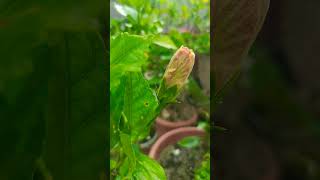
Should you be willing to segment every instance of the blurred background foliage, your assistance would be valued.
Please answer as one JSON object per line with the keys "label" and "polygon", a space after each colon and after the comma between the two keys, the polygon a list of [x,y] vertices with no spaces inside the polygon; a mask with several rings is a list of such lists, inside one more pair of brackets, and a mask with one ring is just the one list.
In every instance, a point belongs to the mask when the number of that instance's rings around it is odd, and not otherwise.
{"label": "blurred background foliage", "polygon": [[[134,0],[113,0],[110,4],[111,17],[110,30],[111,39],[121,33],[140,35],[152,40],[148,51],[144,53],[147,58],[147,63],[142,66],[142,71],[145,78],[153,89],[157,90],[163,77],[164,71],[172,56],[179,47],[185,46],[193,50],[196,56],[195,64],[192,74],[186,84],[181,94],[177,99],[177,103],[191,105],[197,109],[200,114],[199,125],[209,131],[209,127],[210,97],[210,17],[210,8],[208,0],[178,0],[174,1],[168,0],[150,0],[146,1]],[[206,158],[202,168],[198,170],[198,176],[208,178],[210,175],[210,166],[208,163],[210,158]],[[200,144],[193,139],[184,144]],[[141,127],[139,127],[139,135],[141,135]]]}
{"label": "blurred background foliage", "polygon": [[[152,36],[153,41],[148,54],[148,62],[143,68],[143,72],[146,78],[152,86],[156,89],[162,77],[167,64],[168,64],[173,53],[181,46],[186,46],[194,50],[197,58],[194,72],[187,85],[186,91],[190,96],[193,103],[204,109],[207,115],[210,108],[209,103],[210,81],[210,58],[210,34],[209,30],[210,26],[210,14],[209,1],[205,0],[198,1],[192,0],[176,0],[178,1],[162,0],[139,1],[135,0],[113,0],[110,4],[111,17],[110,28],[110,34],[113,36],[121,32],[127,32],[131,34],[135,34]],[[199,72],[200,67],[203,72]]]}
{"label": "blurred background foliage", "polygon": [[107,3],[99,0],[87,1],[82,0],[78,1],[71,0],[61,1],[52,0],[44,1],[19,1],[2,0],[0,4],[0,117],[0,138],[1,142],[0,159],[0,180],[43,179],[103,179],[106,168],[106,159],[108,139],[107,134],[107,107],[106,58],[106,43],[102,34],[105,33],[106,25],[105,17],[108,13]]}
{"label": "blurred background foliage", "polygon": [[320,14],[317,8],[320,4],[315,1],[307,1],[303,2],[296,0],[284,0],[282,1],[272,1],[262,30],[248,55],[240,66],[242,74],[224,98],[223,103],[218,105],[215,117],[215,123],[227,129],[225,132],[214,132],[214,165],[215,171],[214,175],[217,179],[230,180],[238,179],[255,180],[320,180],[320,115],[319,110],[320,100],[319,91],[320,85],[318,80],[320,63],[318,54],[320,25],[319,20]]}

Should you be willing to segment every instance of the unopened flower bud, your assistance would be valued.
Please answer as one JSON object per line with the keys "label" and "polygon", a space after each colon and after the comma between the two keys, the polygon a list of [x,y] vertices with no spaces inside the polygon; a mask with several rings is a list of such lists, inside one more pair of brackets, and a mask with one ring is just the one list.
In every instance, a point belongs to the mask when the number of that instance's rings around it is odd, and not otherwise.
{"label": "unopened flower bud", "polygon": [[167,88],[168,88],[172,87],[176,85],[179,90],[184,84],[188,78],[193,68],[195,60],[195,55],[193,51],[187,47],[181,46],[176,52],[171,59],[168,65],[164,74],[164,82]]}

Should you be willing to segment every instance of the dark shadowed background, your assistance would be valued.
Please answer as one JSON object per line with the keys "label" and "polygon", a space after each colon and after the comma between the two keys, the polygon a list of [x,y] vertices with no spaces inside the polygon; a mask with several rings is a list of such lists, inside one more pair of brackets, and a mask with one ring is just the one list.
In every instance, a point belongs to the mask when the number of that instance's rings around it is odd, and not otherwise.
{"label": "dark shadowed background", "polygon": [[320,30],[320,1],[312,0],[303,1],[295,0],[270,1],[269,11],[263,26],[241,67],[242,74],[238,80],[228,92],[221,104],[218,105],[214,119],[215,125],[225,127],[227,131],[215,131],[213,136],[214,179],[222,180],[320,180],[320,79],[320,40],[319,36]]}

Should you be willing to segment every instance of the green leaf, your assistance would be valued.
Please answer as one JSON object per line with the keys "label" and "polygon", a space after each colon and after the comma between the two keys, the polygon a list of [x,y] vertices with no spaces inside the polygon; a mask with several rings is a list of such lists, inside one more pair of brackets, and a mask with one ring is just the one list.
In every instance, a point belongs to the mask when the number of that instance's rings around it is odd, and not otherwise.
{"label": "green leaf", "polygon": [[199,85],[194,79],[195,78],[190,77],[188,83],[187,82],[186,87],[192,99],[196,105],[201,107],[207,110],[208,112],[210,109],[210,99],[209,97],[205,95],[203,91]]}
{"label": "green leaf", "polygon": [[127,72],[141,72],[141,66],[145,64],[147,60],[146,52],[148,51],[150,43],[149,39],[145,37],[134,35],[130,35],[126,33],[123,33],[111,39],[110,48],[111,46],[110,53],[110,80],[111,80],[110,84],[111,92],[118,85],[119,85],[121,77]]}
{"label": "green leaf", "polygon": [[157,45],[165,48],[170,49],[176,50],[177,48],[175,44],[171,39],[169,36],[164,35],[160,35],[156,37],[155,38],[153,42],[153,43]]}
{"label": "green leaf", "polygon": [[136,180],[140,180],[144,179],[149,180],[166,180],[166,176],[164,171],[163,169],[158,162],[138,151],[134,151],[136,152],[137,163],[135,169],[134,168],[132,174],[128,175],[128,160],[127,158],[124,164],[124,165],[121,170],[120,179]]}
{"label": "green leaf", "polygon": [[137,168],[133,174],[134,179],[137,180],[143,179],[162,180],[166,180],[166,176],[164,171],[163,169],[158,162],[157,162],[149,157],[141,153],[138,153],[137,160]]}
{"label": "green leaf", "polygon": [[163,78],[160,85],[160,86],[158,90],[157,94],[159,101],[161,107],[162,107],[170,103],[174,103],[176,99],[180,92],[177,87],[176,85],[169,88],[168,88],[164,82]]}
{"label": "green leaf", "polygon": [[128,5],[137,9],[139,9],[145,7],[146,7],[152,3],[148,1],[134,0],[118,0],[120,3]]}
{"label": "green leaf", "polygon": [[110,168],[111,170],[116,168],[116,166],[117,162],[114,160],[110,159]]}
{"label": "green leaf", "polygon": [[44,160],[49,171],[53,179],[65,180],[76,179],[99,179],[101,174],[105,174],[107,146],[108,140],[107,136],[108,132],[107,123],[107,88],[105,80],[106,72],[105,66],[106,58],[104,44],[100,36],[94,32],[82,33],[63,32],[51,35],[50,51],[52,55],[49,60],[52,68],[48,86],[49,100],[48,108]]}
{"label": "green leaf", "polygon": [[129,16],[130,16],[135,20],[137,20],[138,16],[138,13],[134,8],[124,5],[118,3],[114,3],[114,6],[117,11],[118,12],[122,15],[126,17]]}
{"label": "green leaf", "polygon": [[[55,69],[51,66],[53,61],[60,61],[64,57],[54,53],[54,50],[50,46],[56,42],[51,41],[53,32],[68,31],[66,30],[83,32],[95,30],[99,27],[94,23],[96,16],[104,8],[99,0],[88,1],[82,0],[77,1],[73,0],[62,1],[58,0],[41,1],[35,0],[26,1],[18,0],[13,1],[9,0],[3,0],[0,4],[0,52],[1,56],[0,67],[0,139],[1,143],[0,158],[0,180],[31,180],[35,172],[39,168],[36,162],[40,155],[43,155],[43,148],[47,145],[46,136],[48,113],[51,108],[61,106],[60,102],[48,105],[53,98],[49,96],[49,90],[51,94],[53,89],[48,90],[48,84],[52,87],[52,82],[49,83],[49,77],[52,81],[52,76],[60,76],[57,69]],[[91,58],[85,57],[80,57],[79,62],[87,59],[89,65],[99,58],[94,58],[94,54],[99,54],[104,53],[105,49],[101,45],[101,40],[89,44],[90,48],[82,54],[92,54]],[[60,163],[60,168],[65,167],[65,161],[64,156],[57,156],[56,162]],[[60,121],[61,123],[57,123],[54,130],[61,138],[59,125],[63,127],[64,123]],[[104,137],[104,145],[107,145],[107,129],[102,136],[99,133],[98,139]],[[78,124],[81,128],[77,129],[84,134],[89,133],[84,130],[85,122]],[[91,169],[98,166],[82,169],[81,174],[93,172]],[[84,147],[87,142],[87,138],[92,138],[97,134],[83,138]],[[102,158],[96,162],[104,162],[104,154],[100,154]],[[72,150],[81,152],[89,149],[88,148],[79,149]],[[85,104],[86,98],[78,103]],[[88,74],[92,81],[94,75]],[[97,126],[96,133],[101,132]],[[89,122],[88,129],[92,130]],[[98,154],[100,148],[96,146]],[[102,77],[97,78],[97,81],[101,80]],[[62,98],[62,96],[57,96],[57,99]],[[104,56],[100,60],[105,61]],[[88,75],[83,72],[82,76]],[[101,114],[100,118],[105,121]],[[98,51],[97,45],[101,47]],[[88,115],[86,112],[81,115]],[[55,82],[57,86],[60,82]],[[76,113],[72,111],[72,116]],[[87,157],[92,159],[92,155]],[[59,177],[55,179],[65,179]],[[88,98],[93,97],[89,94]],[[91,143],[90,148],[94,147]],[[89,150],[90,153],[95,150]],[[74,52],[79,53],[75,49]],[[92,104],[91,100],[88,104]],[[72,104],[69,109],[74,105]]]}
{"label": "green leaf", "polygon": [[129,162],[129,171],[131,171],[126,173],[130,174],[132,173],[131,170],[136,168],[136,157],[132,141],[131,140],[131,136],[127,134],[124,133],[120,133],[120,138],[123,150],[123,151],[126,155]]}
{"label": "green leaf", "polygon": [[[98,27],[92,23],[94,18],[100,15],[101,11],[106,9],[106,7],[101,5],[101,0],[93,0],[89,2],[84,0],[77,1],[73,0],[64,1],[60,0],[54,0],[43,1],[31,0],[27,2],[20,0],[15,1],[7,0],[3,0],[0,4],[0,22],[0,30],[8,28],[13,30],[5,34],[1,32],[0,35],[2,42],[9,42],[8,39],[13,40],[11,43],[15,43],[18,37],[11,37],[15,35],[19,36],[25,34],[23,41],[19,41],[26,48],[30,48],[31,44],[25,45],[27,38],[38,36],[37,39],[45,38],[45,33],[49,30],[75,30],[80,31],[97,29]],[[6,38],[2,39],[2,34]],[[11,35],[7,37],[4,35]],[[35,43],[33,40],[32,44]]]}
{"label": "green leaf", "polygon": [[247,54],[250,48],[262,26],[269,6],[269,0],[261,0],[257,1],[247,0],[225,0],[221,1],[213,1],[212,6],[213,16],[212,17],[214,35],[213,36],[213,46],[212,59],[214,59],[213,68],[215,72],[215,76],[217,85],[216,88],[220,89],[226,81],[236,70],[240,68],[243,59]]}
{"label": "green leaf", "polygon": [[122,111],[123,111],[124,101],[125,84],[124,77],[122,81],[120,84],[114,92],[111,92],[110,103],[110,149],[111,149],[118,143],[119,139],[119,127],[121,115]]}
{"label": "green leaf", "polygon": [[208,132],[210,131],[210,125],[208,121],[198,121],[198,123],[197,128],[202,129]]}
{"label": "green leaf", "polygon": [[198,167],[195,171],[195,180],[210,180],[210,154],[208,153],[205,155],[200,167]]}
{"label": "green leaf", "polygon": [[42,149],[45,131],[45,118],[47,98],[47,84],[49,68],[44,60],[48,55],[48,46],[44,43],[31,48],[24,52],[16,56],[12,56],[6,60],[0,61],[0,72],[1,76],[0,85],[0,139],[1,143],[0,158],[0,179],[7,180],[18,180],[22,179],[31,180],[33,171],[36,167],[36,159],[40,156]]}
{"label": "green leaf", "polygon": [[178,146],[179,145],[182,147],[188,148],[192,148],[197,147],[200,143],[200,138],[198,137],[188,137],[184,138],[178,142]]}
{"label": "green leaf", "polygon": [[156,108],[158,107],[158,103],[157,98],[153,90],[149,86],[147,81],[143,77],[142,73],[128,73],[126,76],[126,80],[124,100],[124,111],[123,111],[125,115],[128,120],[128,122],[132,136],[137,137],[149,127],[151,123],[154,119]]}

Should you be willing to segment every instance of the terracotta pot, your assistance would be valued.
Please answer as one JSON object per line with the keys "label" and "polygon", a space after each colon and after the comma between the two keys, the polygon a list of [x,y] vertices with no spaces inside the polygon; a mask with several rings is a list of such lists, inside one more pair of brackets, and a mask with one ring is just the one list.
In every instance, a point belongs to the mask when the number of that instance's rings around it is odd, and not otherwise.
{"label": "terracotta pot", "polygon": [[172,130],[175,129],[182,127],[191,126],[195,124],[196,123],[198,118],[198,114],[196,110],[194,108],[193,111],[194,113],[191,118],[185,120],[181,120],[174,122],[166,120],[160,117],[157,117],[155,125],[156,125],[156,131],[159,137],[167,132]]}
{"label": "terracotta pot", "polygon": [[149,153],[149,157],[150,157],[157,160],[159,158],[161,151],[167,147],[167,146],[175,144],[179,141],[186,137],[193,136],[197,136],[204,137],[206,134],[207,133],[203,130],[196,127],[182,127],[170,131],[164,134],[155,142],[151,148]]}

